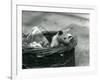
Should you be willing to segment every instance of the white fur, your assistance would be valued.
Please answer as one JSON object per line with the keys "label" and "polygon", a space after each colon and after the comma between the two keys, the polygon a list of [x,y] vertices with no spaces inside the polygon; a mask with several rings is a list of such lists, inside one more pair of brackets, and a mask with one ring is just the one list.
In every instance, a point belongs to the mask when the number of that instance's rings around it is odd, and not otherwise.
{"label": "white fur", "polygon": [[[59,41],[58,40],[58,36],[59,38],[58,32],[57,34],[53,36],[52,41],[50,46],[52,47],[56,47],[60,45]],[[66,44],[68,42],[69,43],[72,38],[73,37],[69,38],[67,37],[71,36],[72,36],[72,35],[68,33],[69,34],[65,34],[67,35],[66,40],[67,38]]]}
{"label": "white fur", "polygon": [[59,43],[57,39],[58,38],[58,34],[57,34],[53,36],[52,41],[50,46],[53,47],[55,47],[59,45]]}
{"label": "white fur", "polygon": [[41,44],[36,42],[33,42],[28,45],[32,48],[43,48]]}

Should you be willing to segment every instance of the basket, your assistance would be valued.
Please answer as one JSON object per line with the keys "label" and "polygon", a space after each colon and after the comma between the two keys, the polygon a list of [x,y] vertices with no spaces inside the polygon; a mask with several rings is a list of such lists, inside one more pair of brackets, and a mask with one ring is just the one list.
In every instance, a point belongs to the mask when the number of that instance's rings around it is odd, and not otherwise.
{"label": "basket", "polygon": [[[34,68],[38,68],[53,67],[64,67],[71,66],[75,66],[75,47],[77,44],[77,37],[74,37],[69,44],[62,47],[63,46],[59,46],[54,48],[48,48],[38,49],[28,48],[24,48],[22,51],[22,67],[23,69]],[[45,32],[44,34],[49,41],[50,42],[51,42],[53,35],[57,34],[55,33],[57,32]]]}

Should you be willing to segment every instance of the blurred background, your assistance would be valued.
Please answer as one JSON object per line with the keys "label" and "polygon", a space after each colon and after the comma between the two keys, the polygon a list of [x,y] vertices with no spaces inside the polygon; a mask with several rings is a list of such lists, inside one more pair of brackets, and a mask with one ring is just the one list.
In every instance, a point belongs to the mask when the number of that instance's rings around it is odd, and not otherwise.
{"label": "blurred background", "polygon": [[32,27],[36,26],[40,26],[45,28],[48,31],[56,31],[64,29],[70,27],[72,28],[71,33],[74,35],[78,36],[78,44],[75,51],[75,60],[76,66],[88,66],[89,64],[89,26],[90,28],[89,23],[89,14],[87,13],[68,13],[52,12],[43,12],[27,11],[22,11],[22,25],[23,33],[29,33],[31,31]]}

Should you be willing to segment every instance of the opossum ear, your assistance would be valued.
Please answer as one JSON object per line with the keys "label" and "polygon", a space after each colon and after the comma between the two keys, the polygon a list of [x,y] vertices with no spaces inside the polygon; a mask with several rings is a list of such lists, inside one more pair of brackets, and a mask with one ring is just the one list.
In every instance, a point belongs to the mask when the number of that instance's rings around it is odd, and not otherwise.
{"label": "opossum ear", "polygon": [[63,31],[60,31],[59,30],[58,35],[62,35],[63,33]]}

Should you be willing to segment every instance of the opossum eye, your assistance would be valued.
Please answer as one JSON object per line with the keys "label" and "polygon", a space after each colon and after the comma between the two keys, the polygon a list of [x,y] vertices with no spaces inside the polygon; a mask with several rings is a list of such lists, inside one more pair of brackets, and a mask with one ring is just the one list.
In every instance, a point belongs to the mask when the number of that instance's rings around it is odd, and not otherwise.
{"label": "opossum eye", "polygon": [[66,39],[65,37],[64,39]]}
{"label": "opossum eye", "polygon": [[72,36],[68,36],[68,39],[72,38]]}

